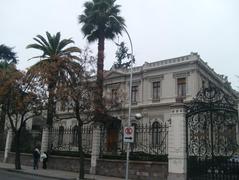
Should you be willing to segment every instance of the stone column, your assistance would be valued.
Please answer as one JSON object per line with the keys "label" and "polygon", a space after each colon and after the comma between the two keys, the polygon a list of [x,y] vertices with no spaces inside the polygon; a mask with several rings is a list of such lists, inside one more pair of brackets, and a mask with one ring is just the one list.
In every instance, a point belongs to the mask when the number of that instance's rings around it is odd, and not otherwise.
{"label": "stone column", "polygon": [[93,131],[92,146],[91,160],[91,164],[90,173],[92,174],[96,174],[97,160],[99,158],[100,150],[100,136],[101,130],[100,125],[99,123],[95,123],[93,127]]}
{"label": "stone column", "polygon": [[169,132],[168,151],[168,157],[169,161],[168,170],[169,171],[168,180],[186,180],[187,166],[186,142],[186,117],[185,108],[183,103],[177,103],[171,106],[171,124],[169,128]]}
{"label": "stone column", "polygon": [[4,158],[5,159],[2,161],[6,163],[8,158],[8,153],[10,152],[12,143],[13,133],[12,129],[9,129],[7,133],[7,135],[5,147]]}
{"label": "stone column", "polygon": [[42,136],[41,147],[41,153],[46,152],[48,151],[48,147],[49,135],[49,131],[48,127],[44,127],[46,128],[43,128]]}

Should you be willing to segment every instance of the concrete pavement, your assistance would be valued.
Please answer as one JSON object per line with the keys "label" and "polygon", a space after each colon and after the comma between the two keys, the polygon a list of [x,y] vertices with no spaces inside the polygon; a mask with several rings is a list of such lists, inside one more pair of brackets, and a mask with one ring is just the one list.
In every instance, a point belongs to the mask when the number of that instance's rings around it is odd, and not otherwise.
{"label": "concrete pavement", "polygon": [[[64,171],[60,170],[46,169],[47,170],[40,168],[37,170],[33,170],[33,168],[29,166],[23,166],[22,164],[22,169],[20,170],[15,170],[14,165],[15,164],[1,163],[0,161],[0,169],[3,169],[9,171],[16,172],[20,173],[33,175],[42,177],[53,178],[61,180],[77,180],[79,175],[75,172]],[[93,180],[123,180],[122,178],[110,177],[95,175],[86,174],[85,177],[86,179]]]}

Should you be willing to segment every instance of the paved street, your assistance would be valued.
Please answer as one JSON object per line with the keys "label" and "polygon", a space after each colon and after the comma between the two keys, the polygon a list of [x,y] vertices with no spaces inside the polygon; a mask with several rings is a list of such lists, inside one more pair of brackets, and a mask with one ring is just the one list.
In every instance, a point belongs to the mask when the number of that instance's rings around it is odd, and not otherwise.
{"label": "paved street", "polygon": [[47,178],[37,176],[24,174],[13,172],[12,172],[5,170],[0,170],[0,179],[3,180],[55,180],[57,179]]}

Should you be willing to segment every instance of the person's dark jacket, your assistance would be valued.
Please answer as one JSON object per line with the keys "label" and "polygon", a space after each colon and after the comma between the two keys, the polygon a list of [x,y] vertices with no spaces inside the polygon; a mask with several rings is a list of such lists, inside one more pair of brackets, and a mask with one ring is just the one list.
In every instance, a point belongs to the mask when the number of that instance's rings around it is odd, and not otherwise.
{"label": "person's dark jacket", "polygon": [[33,158],[36,159],[40,159],[40,155],[38,151],[37,153],[36,149],[33,153]]}

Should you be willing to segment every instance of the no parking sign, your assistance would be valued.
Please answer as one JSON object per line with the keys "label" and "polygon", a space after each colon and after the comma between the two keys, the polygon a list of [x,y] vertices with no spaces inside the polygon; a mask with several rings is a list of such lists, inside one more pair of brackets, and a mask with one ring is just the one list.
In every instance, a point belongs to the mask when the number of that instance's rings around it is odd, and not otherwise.
{"label": "no parking sign", "polygon": [[134,127],[132,126],[130,127],[124,127],[124,142],[127,143],[133,143],[134,141]]}

